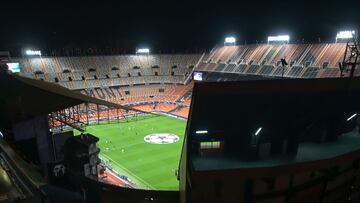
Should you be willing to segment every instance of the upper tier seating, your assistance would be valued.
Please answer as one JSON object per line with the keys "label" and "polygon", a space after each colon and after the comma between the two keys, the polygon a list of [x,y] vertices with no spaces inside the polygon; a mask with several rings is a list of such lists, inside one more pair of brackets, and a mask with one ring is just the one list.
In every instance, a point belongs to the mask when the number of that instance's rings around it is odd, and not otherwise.
{"label": "upper tier seating", "polygon": [[[199,65],[195,69],[199,71],[216,72],[236,73],[240,74],[253,75],[274,76],[279,77],[284,74],[284,77],[301,78],[340,77],[340,72],[338,69],[338,63],[342,61],[343,59],[346,48],[346,43],[319,43],[317,44],[260,44],[252,45],[224,46],[216,47],[211,53],[206,55]],[[281,62],[281,58],[285,58],[289,65],[283,69]],[[360,77],[360,71],[356,71],[355,75]],[[345,75],[350,74],[346,70]]]}
{"label": "upper tier seating", "polygon": [[[317,44],[260,44],[216,47],[209,54],[202,54],[148,55],[86,56],[80,57],[35,57],[13,58],[13,62],[20,62],[22,75],[33,78],[47,80],[88,95],[125,105],[137,105],[137,108],[147,111],[153,110],[158,111],[174,112],[184,116],[188,114],[188,108],[182,105],[166,104],[176,102],[191,105],[191,91],[193,87],[193,83],[184,86],[189,80],[194,69],[205,72],[203,80],[219,81],[256,80],[264,77],[314,78],[331,77],[340,77],[340,71],[337,64],[343,60],[346,43],[319,43]],[[289,64],[283,68],[281,63],[283,57]],[[355,76],[360,76],[360,67],[355,70]],[[348,76],[350,71],[344,71],[343,75]]]}
{"label": "upper tier seating", "polygon": [[180,54],[164,55],[127,55],[105,56],[64,57],[35,57],[13,58],[13,61],[20,63],[23,76],[54,82],[71,89],[79,89],[114,86],[121,86],[139,84],[164,83],[183,83],[200,59],[201,54]]}

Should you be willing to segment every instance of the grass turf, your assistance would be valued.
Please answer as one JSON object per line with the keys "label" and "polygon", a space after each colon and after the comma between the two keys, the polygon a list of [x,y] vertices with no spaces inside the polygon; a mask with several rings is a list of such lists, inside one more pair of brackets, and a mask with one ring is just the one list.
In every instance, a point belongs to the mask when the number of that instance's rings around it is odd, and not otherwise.
{"label": "grass turf", "polygon": [[[119,123],[92,125],[87,127],[86,131],[100,138],[98,145],[101,149],[100,156],[102,159],[111,160],[111,166],[119,173],[127,176],[140,188],[162,190],[178,190],[178,182],[174,173],[178,168],[184,135],[186,125],[186,121],[166,116],[142,116],[144,117],[132,118]],[[144,141],[144,137],[153,133],[171,133],[179,136],[180,140],[172,144],[152,144]]]}

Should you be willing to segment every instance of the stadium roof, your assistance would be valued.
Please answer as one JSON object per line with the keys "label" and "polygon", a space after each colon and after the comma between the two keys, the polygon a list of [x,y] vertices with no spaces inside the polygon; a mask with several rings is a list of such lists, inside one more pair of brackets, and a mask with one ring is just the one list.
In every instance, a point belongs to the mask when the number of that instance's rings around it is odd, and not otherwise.
{"label": "stadium roof", "polygon": [[0,106],[1,112],[5,112],[5,116],[1,119],[10,120],[19,120],[28,118],[34,116],[41,115],[60,110],[83,103],[92,103],[127,110],[131,110],[140,112],[144,112],[132,108],[109,102],[92,97],[84,95],[78,92],[70,90],[61,86],[52,83],[28,78],[16,75],[10,75],[4,70],[0,69],[0,84],[1,88],[0,101]]}

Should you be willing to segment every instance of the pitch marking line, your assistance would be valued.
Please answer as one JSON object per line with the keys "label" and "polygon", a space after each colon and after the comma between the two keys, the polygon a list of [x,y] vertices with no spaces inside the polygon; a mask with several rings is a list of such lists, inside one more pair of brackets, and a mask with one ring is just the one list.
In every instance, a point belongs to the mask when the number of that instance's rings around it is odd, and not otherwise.
{"label": "pitch marking line", "polygon": [[[107,152],[111,151],[115,151],[123,149],[128,149],[129,147],[131,151],[131,147],[143,144],[148,144],[144,141],[140,143],[135,143],[130,145],[132,146],[128,145],[114,146],[106,146],[105,145],[105,150],[102,150]],[[109,148],[108,151],[106,148]]]}
{"label": "pitch marking line", "polygon": [[123,170],[125,171],[132,176],[133,176],[148,187],[152,189],[157,189],[150,184],[130,171],[123,166],[112,159],[108,156],[104,154],[102,154],[102,156],[106,156],[105,157],[113,162],[119,167]]}

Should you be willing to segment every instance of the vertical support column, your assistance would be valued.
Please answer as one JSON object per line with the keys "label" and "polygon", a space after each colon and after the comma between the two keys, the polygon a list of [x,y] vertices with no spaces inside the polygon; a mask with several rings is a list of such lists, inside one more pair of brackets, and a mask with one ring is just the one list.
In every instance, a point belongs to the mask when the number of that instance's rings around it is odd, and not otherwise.
{"label": "vertical support column", "polygon": [[49,115],[52,117],[50,117],[52,125],[52,128],[55,128],[55,123],[54,119],[55,121],[54,117],[54,113],[53,112]]}
{"label": "vertical support column", "polygon": [[80,104],[77,106],[78,122],[81,123],[81,117]]}
{"label": "vertical support column", "polygon": [[69,114],[70,122],[73,118],[74,112],[73,111],[73,106],[69,108]]}
{"label": "vertical support column", "polygon": [[348,50],[349,42],[347,42],[344,55],[343,60],[342,66],[340,66],[340,77],[343,77],[343,75],[344,77],[343,72],[346,67],[345,68],[346,64],[345,63]]}
{"label": "vertical support column", "polygon": [[253,180],[251,179],[247,179],[249,180],[245,180],[244,183],[243,198],[243,202],[245,203],[252,202],[253,196]]}
{"label": "vertical support column", "polygon": [[290,174],[289,179],[289,184],[288,191],[286,195],[285,201],[283,202],[287,203],[290,202],[291,198],[294,194],[293,193],[294,180],[295,176],[294,174]]}
{"label": "vertical support column", "polygon": [[62,112],[63,112],[63,116],[64,116],[65,123],[67,123],[67,119],[66,110],[65,108]]}
{"label": "vertical support column", "polygon": [[109,124],[110,122],[110,107],[107,107],[108,121]]}
{"label": "vertical support column", "polygon": [[99,125],[100,115],[99,106],[100,105],[96,104],[97,108],[97,121]]}
{"label": "vertical support column", "polygon": [[86,103],[85,107],[86,115],[86,120],[88,126],[89,124],[89,111],[88,113],[89,109],[89,103]]}

